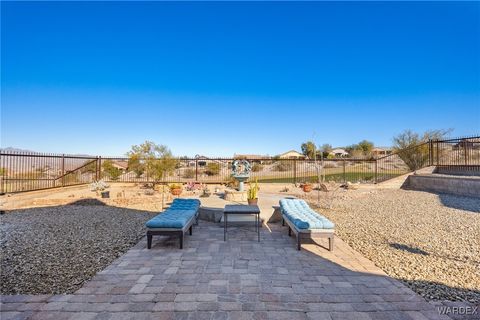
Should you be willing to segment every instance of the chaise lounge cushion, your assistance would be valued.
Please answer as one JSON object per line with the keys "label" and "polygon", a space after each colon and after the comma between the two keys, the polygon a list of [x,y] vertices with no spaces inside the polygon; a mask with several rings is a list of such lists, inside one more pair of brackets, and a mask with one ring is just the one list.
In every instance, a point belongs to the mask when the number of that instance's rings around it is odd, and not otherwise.
{"label": "chaise lounge cushion", "polygon": [[197,210],[191,210],[177,209],[173,210],[169,209],[164,212],[156,216],[147,222],[146,225],[149,228],[179,228],[179,229],[183,228],[192,217],[196,214]]}
{"label": "chaise lounge cushion", "polygon": [[299,229],[334,229],[334,224],[329,220],[323,216],[312,210],[309,206],[304,200],[300,199],[281,199],[280,204],[282,214],[286,215],[289,220]]}
{"label": "chaise lounge cushion", "polygon": [[174,199],[171,205],[168,209],[169,210],[198,210],[200,206],[200,201],[197,199],[187,199],[178,198]]}

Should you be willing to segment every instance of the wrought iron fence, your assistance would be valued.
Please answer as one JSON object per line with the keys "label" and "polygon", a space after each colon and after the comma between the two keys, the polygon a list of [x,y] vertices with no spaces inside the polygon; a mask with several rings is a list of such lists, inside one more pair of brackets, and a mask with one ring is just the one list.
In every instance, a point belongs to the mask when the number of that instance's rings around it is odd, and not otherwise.
{"label": "wrought iron fence", "polygon": [[439,141],[431,141],[430,151],[431,149],[430,160],[430,164],[436,166],[438,173],[445,173],[468,174],[478,173],[480,164],[480,137],[474,137],[450,139]]}
{"label": "wrought iron fence", "polygon": [[[208,183],[232,183],[231,165],[235,158],[177,158],[168,160],[171,170],[160,172],[154,169],[157,164],[161,166],[164,159],[154,159],[149,162],[149,166],[135,167],[126,157],[109,158],[52,154],[7,152],[3,150],[0,154],[0,193],[29,191],[91,183],[102,179],[109,182],[142,183],[185,183],[189,182]],[[266,183],[295,183],[325,181],[373,183],[381,182],[427,166],[436,166],[440,172],[472,173],[480,171],[480,137],[470,137],[426,142],[407,149],[401,150],[379,158],[363,159],[339,158],[318,160],[267,158],[248,159],[252,165],[251,179]]]}

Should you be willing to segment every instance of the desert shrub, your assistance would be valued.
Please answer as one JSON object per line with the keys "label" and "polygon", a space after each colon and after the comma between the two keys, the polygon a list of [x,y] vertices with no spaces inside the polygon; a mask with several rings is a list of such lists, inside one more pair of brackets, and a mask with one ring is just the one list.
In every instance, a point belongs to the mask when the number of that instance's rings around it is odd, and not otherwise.
{"label": "desert shrub", "polygon": [[183,173],[183,178],[190,179],[195,177],[195,170],[194,170],[190,168],[186,169]]}
{"label": "desert shrub", "polygon": [[282,172],[286,171],[293,170],[293,161],[277,161],[273,166],[273,171],[277,171]]}
{"label": "desert shrub", "polygon": [[431,140],[437,140],[445,137],[451,130],[434,130],[425,132],[422,136],[419,134],[410,130],[407,130],[393,138],[394,145],[394,149],[398,154],[398,155],[412,171],[422,168],[429,162],[429,146],[425,143]]}
{"label": "desert shrub", "polygon": [[112,161],[110,160],[105,160],[102,165],[104,172],[110,179],[114,181],[119,179],[119,178],[122,173],[122,171],[118,168],[114,166]]}
{"label": "desert shrub", "polygon": [[183,189],[183,185],[178,183],[171,183],[173,184],[169,184],[169,188],[170,190],[179,189]]}
{"label": "desert shrub", "polygon": [[259,172],[263,170],[263,165],[262,165],[258,163],[254,163],[252,167],[252,171],[255,172]]}
{"label": "desert shrub", "polygon": [[233,176],[229,176],[225,178],[225,182],[228,187],[233,188],[238,188],[239,186],[239,182]]}
{"label": "desert shrub", "polygon": [[335,168],[337,167],[337,163],[334,161],[324,161],[324,163],[323,167],[326,168]]}
{"label": "desert shrub", "polygon": [[84,167],[81,169],[80,170],[81,173],[95,173],[97,169],[97,161],[95,160],[89,160],[91,159],[84,161]]}
{"label": "desert shrub", "polygon": [[217,163],[211,162],[207,164],[205,172],[208,176],[218,175],[220,171],[220,165]]}

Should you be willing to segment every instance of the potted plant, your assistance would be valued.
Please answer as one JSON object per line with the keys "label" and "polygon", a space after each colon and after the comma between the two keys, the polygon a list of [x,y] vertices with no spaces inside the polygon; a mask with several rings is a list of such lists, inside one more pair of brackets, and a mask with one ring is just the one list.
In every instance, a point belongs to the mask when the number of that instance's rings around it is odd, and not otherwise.
{"label": "potted plant", "polygon": [[209,186],[205,186],[203,190],[203,192],[201,196],[202,197],[209,197],[211,194],[211,192],[209,188],[207,187]]}
{"label": "potted plant", "polygon": [[312,191],[312,188],[313,190],[312,184],[308,183],[304,183],[303,185],[302,183],[302,190],[307,193]]}
{"label": "potted plant", "polygon": [[258,191],[259,189],[257,179],[256,179],[254,184],[253,185],[251,184],[248,191],[247,192],[247,197],[248,205],[257,205],[258,201]]}
{"label": "potted plant", "polygon": [[169,186],[171,194],[175,196],[179,196],[182,192],[182,185],[180,184],[176,184],[174,183]]}

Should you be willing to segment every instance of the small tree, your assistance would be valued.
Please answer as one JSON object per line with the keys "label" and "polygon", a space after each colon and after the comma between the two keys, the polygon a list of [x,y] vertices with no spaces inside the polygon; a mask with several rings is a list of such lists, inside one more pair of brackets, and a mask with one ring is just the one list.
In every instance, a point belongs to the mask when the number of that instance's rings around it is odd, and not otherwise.
{"label": "small tree", "polygon": [[114,166],[113,162],[110,160],[105,160],[102,165],[104,172],[108,175],[110,179],[114,181],[118,180],[121,174],[122,174],[122,170]]}
{"label": "small tree", "polygon": [[310,141],[306,141],[308,142],[302,143],[301,148],[303,154],[307,157],[311,159],[313,159],[315,155],[315,152],[316,148],[314,143]]}
{"label": "small tree", "polygon": [[333,149],[333,148],[330,144],[326,143],[321,146],[320,147],[317,153],[318,154],[317,157],[321,158],[323,158],[319,156],[322,155],[324,159],[325,158],[329,158],[328,157],[330,153]]}
{"label": "small tree", "polygon": [[358,143],[359,144],[354,144],[346,147],[345,149],[352,157],[357,158],[367,158],[372,156],[372,152],[374,145],[373,143],[367,140],[363,140]]}
{"label": "small tree", "polygon": [[372,150],[374,146],[373,142],[371,142],[367,140],[363,140],[359,142],[357,146],[364,154],[364,155],[368,155],[371,154]]}
{"label": "small tree", "polygon": [[220,166],[219,164],[214,162],[211,162],[207,164],[207,169],[206,167],[205,173],[209,176],[218,175],[220,171]]}
{"label": "small tree", "polygon": [[393,138],[393,148],[411,171],[417,170],[425,166],[429,159],[429,147],[426,143],[430,140],[438,140],[444,138],[447,134],[451,132],[451,129],[432,130],[427,131],[422,135],[411,130],[406,130]]}
{"label": "small tree", "polygon": [[135,153],[131,153],[129,154],[128,165],[128,170],[134,172],[137,178],[141,177],[145,170],[145,163],[141,160],[140,155],[140,154]]}
{"label": "small tree", "polygon": [[144,172],[156,182],[161,181],[165,176],[174,172],[178,162],[178,160],[174,158],[168,147],[163,145],[158,145],[150,141],[146,141],[142,144],[132,146],[132,150],[127,153],[130,159],[134,159],[133,162],[139,161],[138,172],[143,168],[142,174]]}

